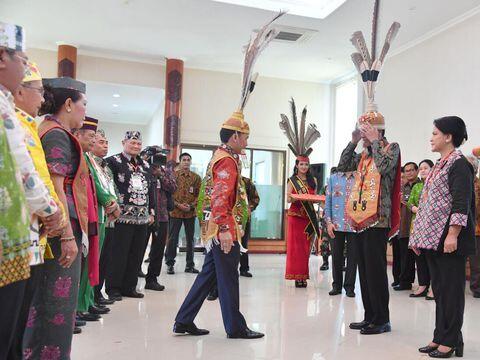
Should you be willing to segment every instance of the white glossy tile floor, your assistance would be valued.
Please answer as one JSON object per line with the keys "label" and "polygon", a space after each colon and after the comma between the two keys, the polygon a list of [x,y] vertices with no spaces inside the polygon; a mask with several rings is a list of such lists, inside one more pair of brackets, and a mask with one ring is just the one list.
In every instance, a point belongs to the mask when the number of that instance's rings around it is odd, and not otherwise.
{"label": "white glossy tile floor", "polygon": [[[168,359],[181,360],[206,359],[210,360],[271,359],[293,360],[368,359],[410,360],[430,358],[417,352],[417,348],[426,344],[431,340],[434,320],[434,303],[421,299],[410,299],[407,291],[397,292],[391,291],[390,309],[393,331],[387,335],[363,336],[347,327],[351,321],[361,320],[363,312],[357,278],[357,297],[353,299],[340,295],[332,297],[328,295],[331,282],[331,272],[319,272],[319,258],[312,256],[310,260],[311,280],[307,289],[296,289],[293,283],[283,280],[285,260],[283,255],[250,255],[253,278],[240,279],[241,309],[250,327],[266,333],[266,338],[255,340],[228,340],[225,335],[218,301],[205,303],[196,320],[196,325],[210,330],[212,334],[202,337],[174,336],[171,331],[175,315],[196,275],[184,274],[184,254],[181,254],[176,267],[177,274],[173,275],[162,274],[159,281],[167,287],[164,292],[147,291],[144,300],[126,299],[112,306],[112,311],[99,322],[88,324],[80,335],[74,335],[72,354],[73,360],[96,359],[134,360],[149,359]],[[480,359],[480,299],[473,299],[468,289],[467,292],[464,330],[465,348],[465,360]],[[203,256],[195,254],[197,267],[201,267]],[[138,285],[143,292],[144,283],[142,279]]]}

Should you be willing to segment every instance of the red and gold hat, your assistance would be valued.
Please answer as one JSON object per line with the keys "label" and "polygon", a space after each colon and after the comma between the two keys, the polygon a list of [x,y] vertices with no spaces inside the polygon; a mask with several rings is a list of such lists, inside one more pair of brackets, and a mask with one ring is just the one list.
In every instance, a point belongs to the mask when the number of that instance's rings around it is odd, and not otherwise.
{"label": "red and gold hat", "polygon": [[42,81],[42,77],[38,67],[36,63],[30,61],[29,60],[25,69],[25,75],[23,79],[23,83],[25,83],[35,81]]}
{"label": "red and gold hat", "polygon": [[368,104],[366,113],[365,113],[360,117],[358,121],[358,125],[361,125],[365,123],[368,123],[378,130],[384,130],[385,128],[385,121],[384,117],[381,113],[377,111],[377,106],[373,103],[369,104]]}
{"label": "red and gold hat", "polygon": [[244,115],[241,111],[236,111],[222,124],[222,128],[225,129],[233,130],[241,133],[248,134],[250,133],[249,125],[248,124],[244,119]]}

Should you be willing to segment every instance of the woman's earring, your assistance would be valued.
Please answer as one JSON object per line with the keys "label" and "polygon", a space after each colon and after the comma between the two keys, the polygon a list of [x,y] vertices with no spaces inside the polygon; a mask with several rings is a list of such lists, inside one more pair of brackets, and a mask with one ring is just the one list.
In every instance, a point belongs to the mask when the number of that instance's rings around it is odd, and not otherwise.
{"label": "woman's earring", "polygon": [[71,111],[70,107],[69,109],[68,107],[66,111],[68,112],[66,113],[68,113],[72,112]]}

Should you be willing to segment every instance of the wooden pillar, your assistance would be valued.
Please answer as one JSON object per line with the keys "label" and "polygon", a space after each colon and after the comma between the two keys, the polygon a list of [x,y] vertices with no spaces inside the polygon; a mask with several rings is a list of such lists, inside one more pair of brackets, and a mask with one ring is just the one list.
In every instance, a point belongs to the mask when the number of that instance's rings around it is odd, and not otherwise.
{"label": "wooden pillar", "polygon": [[74,46],[64,44],[58,45],[58,61],[57,59],[58,67],[58,77],[66,76],[76,79],[77,50],[78,49]]}
{"label": "wooden pillar", "polygon": [[164,147],[170,150],[170,153],[167,159],[177,161],[180,154],[180,133],[182,102],[183,73],[184,65],[183,60],[173,59],[167,59],[166,66],[165,105],[164,136]]}

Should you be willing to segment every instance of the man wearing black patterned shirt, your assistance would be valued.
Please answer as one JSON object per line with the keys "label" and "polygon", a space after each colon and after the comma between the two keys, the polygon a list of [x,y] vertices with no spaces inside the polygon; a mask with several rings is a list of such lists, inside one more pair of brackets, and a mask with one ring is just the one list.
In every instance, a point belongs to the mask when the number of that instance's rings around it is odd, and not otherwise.
{"label": "man wearing black patterned shirt", "polygon": [[119,203],[121,210],[121,214],[115,225],[115,245],[112,251],[111,267],[107,275],[106,290],[110,298],[114,300],[121,300],[122,296],[138,298],[142,298],[143,294],[136,292],[137,275],[140,268],[147,238],[148,225],[153,223],[154,207],[153,194],[147,180],[149,173],[149,166],[139,156],[142,146],[142,139],[139,131],[127,131],[123,142],[124,152],[105,159],[112,173],[115,184],[118,190]]}

